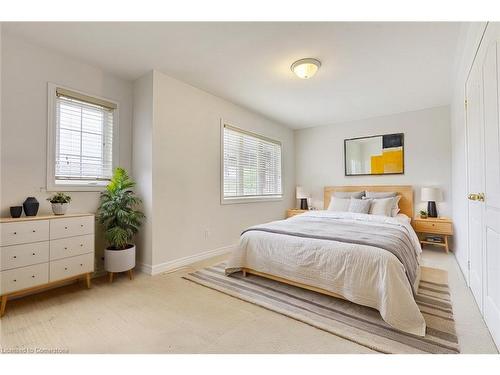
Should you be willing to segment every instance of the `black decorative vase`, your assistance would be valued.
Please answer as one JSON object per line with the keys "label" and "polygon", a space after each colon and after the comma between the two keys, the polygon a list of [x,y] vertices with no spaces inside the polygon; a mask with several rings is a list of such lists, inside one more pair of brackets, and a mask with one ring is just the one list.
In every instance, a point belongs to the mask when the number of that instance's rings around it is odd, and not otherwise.
{"label": "black decorative vase", "polygon": [[26,216],[36,216],[39,208],[39,203],[35,197],[29,197],[24,201],[23,205],[24,211]]}
{"label": "black decorative vase", "polygon": [[12,218],[19,218],[21,216],[23,208],[22,206],[14,206],[10,207],[10,213]]}
{"label": "black decorative vase", "polygon": [[307,199],[305,198],[301,198],[300,201],[301,201],[300,208],[302,210],[308,210],[308,206]]}
{"label": "black decorative vase", "polygon": [[428,203],[428,207],[427,211],[428,213],[428,217],[437,218],[437,212],[436,203],[433,201],[429,201]]}

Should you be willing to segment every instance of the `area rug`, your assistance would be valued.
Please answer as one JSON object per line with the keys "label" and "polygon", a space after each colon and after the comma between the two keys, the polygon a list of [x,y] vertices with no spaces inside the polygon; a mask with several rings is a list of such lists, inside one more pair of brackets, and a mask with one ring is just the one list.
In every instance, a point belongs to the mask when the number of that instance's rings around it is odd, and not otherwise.
{"label": "area rug", "polygon": [[406,354],[411,353],[430,353],[451,354],[460,352],[455,327],[446,271],[422,266],[421,280],[416,300],[427,324],[426,337],[421,337],[398,331],[382,320],[378,311],[343,300],[253,275],[243,277],[240,272],[227,277],[224,273],[224,263],[183,276],[188,280],[284,315],[364,346],[381,353]]}

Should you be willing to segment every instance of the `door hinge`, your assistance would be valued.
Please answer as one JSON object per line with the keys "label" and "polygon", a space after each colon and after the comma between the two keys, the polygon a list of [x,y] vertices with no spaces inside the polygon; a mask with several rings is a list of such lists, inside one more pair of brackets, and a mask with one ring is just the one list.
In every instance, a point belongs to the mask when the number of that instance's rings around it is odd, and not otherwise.
{"label": "door hinge", "polygon": [[465,108],[467,108],[467,107],[468,102],[466,98],[464,102]]}
{"label": "door hinge", "polygon": [[467,263],[468,270],[472,269],[471,268],[471,264],[470,259]]}

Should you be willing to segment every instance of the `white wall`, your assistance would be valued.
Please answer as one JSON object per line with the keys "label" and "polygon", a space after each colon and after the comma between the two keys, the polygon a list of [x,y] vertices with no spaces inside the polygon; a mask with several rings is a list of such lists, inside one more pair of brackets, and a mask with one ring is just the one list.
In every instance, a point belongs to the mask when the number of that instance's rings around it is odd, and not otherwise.
{"label": "white wall", "polygon": [[468,278],[468,271],[467,267],[468,257],[468,239],[467,235],[468,229],[468,205],[466,197],[468,193],[467,187],[466,162],[466,125],[464,101],[465,99],[465,83],[477,49],[486,25],[485,23],[466,23],[462,28],[459,40],[459,57],[455,67],[454,78],[455,86],[453,92],[451,107],[452,179],[453,190],[452,195],[453,216],[455,229],[454,236],[455,238],[454,253],[459,264],[466,278]]}
{"label": "white wall", "polygon": [[[193,259],[208,251],[214,251],[236,244],[242,230],[250,225],[283,218],[286,210],[294,203],[293,196],[295,192],[294,161],[294,136],[292,130],[213,95],[155,71],[153,87],[153,164],[153,208],[152,257],[153,273],[170,268],[184,259]],[[283,172],[285,197],[282,201],[224,205],[220,204],[220,121],[221,117],[237,126],[282,141],[284,168]],[[151,271],[147,265],[144,269]]]}
{"label": "white wall", "polygon": [[134,81],[133,92],[133,125],[132,140],[133,144],[132,163],[133,176],[136,182],[136,193],[142,198],[143,204],[142,209],[146,217],[142,227],[136,239],[137,254],[138,262],[144,264],[152,265],[152,246],[153,214],[153,192],[152,188],[153,178],[152,174],[153,136],[153,73],[151,72]]}
{"label": "white wall", "polygon": [[[46,185],[47,103],[47,83],[51,82],[117,101],[120,105],[119,116],[119,165],[127,169],[131,169],[132,91],[132,83],[118,78],[95,67],[41,47],[31,44],[4,32],[2,36],[2,85],[1,172],[0,216],[10,216],[9,207],[22,204],[27,196],[35,196],[40,202],[40,213],[51,213],[50,203],[45,200],[49,194],[45,191]],[[98,205],[99,192],[71,192],[72,201],[68,212],[95,212]],[[99,253],[103,244],[99,236],[96,246]]]}
{"label": "white wall", "polygon": [[[295,130],[296,162],[296,180],[298,185],[302,185],[312,193],[313,207],[323,207],[323,187],[329,185],[383,185],[402,184],[413,185],[415,190],[415,209],[426,208],[426,203],[420,202],[420,186],[437,186],[443,189],[445,201],[437,205],[440,216],[451,215],[451,194],[450,184],[451,176],[449,107],[445,106],[338,124],[329,126]],[[344,177],[344,139],[388,133],[404,133],[405,171],[404,175],[370,176]]]}

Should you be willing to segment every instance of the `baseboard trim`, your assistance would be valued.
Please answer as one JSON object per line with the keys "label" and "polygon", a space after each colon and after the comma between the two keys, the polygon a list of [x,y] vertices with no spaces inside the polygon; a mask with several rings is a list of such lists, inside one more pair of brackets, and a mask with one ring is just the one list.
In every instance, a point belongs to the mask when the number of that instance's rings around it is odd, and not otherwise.
{"label": "baseboard trim", "polygon": [[151,265],[142,263],[138,264],[138,270],[142,272],[153,276],[161,273],[170,271],[201,261],[217,256],[225,254],[230,252],[238,245],[231,245],[203,252],[193,255],[162,263],[155,265]]}

